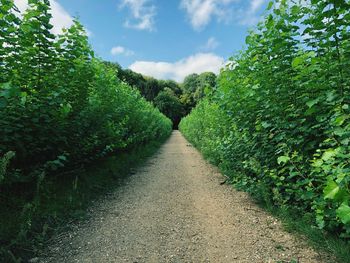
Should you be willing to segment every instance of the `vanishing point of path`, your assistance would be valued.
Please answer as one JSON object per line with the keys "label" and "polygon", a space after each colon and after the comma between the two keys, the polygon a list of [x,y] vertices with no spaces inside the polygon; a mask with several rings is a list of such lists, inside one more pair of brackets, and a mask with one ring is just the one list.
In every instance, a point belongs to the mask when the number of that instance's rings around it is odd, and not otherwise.
{"label": "vanishing point of path", "polygon": [[72,231],[61,236],[50,245],[48,257],[38,262],[94,262],[166,263],[210,262],[214,263],[229,262],[294,262],[324,262],[321,256],[311,249],[301,240],[284,231],[278,221],[257,207],[245,193],[234,190],[232,186],[223,184],[224,178],[216,169],[203,160],[199,152],[191,146],[178,131],[174,131],[171,137],[151,159],[112,194],[99,202],[93,207],[90,219]]}

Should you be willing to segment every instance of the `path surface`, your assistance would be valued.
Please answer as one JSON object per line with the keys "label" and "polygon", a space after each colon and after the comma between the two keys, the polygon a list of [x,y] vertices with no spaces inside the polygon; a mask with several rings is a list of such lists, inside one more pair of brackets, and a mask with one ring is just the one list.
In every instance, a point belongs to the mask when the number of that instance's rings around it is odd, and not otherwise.
{"label": "path surface", "polygon": [[152,262],[158,263],[167,262],[175,263],[200,262],[227,263],[238,262],[291,262],[292,258],[300,262],[325,262],[321,256],[306,246],[304,242],[283,231],[280,223],[255,205],[245,193],[235,191],[230,185],[222,185],[224,178],[216,169],[204,161],[198,151],[191,147],[179,132],[174,131],[171,137],[145,167],[139,169],[125,184],[110,195],[96,204],[91,210],[91,219],[79,226],[75,230],[60,237],[50,246],[48,258],[39,260],[39,262],[117,262],[145,263]]}

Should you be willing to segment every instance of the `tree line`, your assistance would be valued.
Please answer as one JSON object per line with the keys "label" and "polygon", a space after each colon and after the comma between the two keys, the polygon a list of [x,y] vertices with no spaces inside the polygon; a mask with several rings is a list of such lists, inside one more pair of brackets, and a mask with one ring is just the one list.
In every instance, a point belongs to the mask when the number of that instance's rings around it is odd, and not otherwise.
{"label": "tree line", "polygon": [[159,80],[148,76],[144,76],[129,69],[123,69],[118,63],[106,62],[104,63],[114,71],[117,78],[127,83],[139,91],[142,96],[148,101],[152,102],[162,113],[172,120],[174,129],[177,129],[179,123],[182,117],[186,116],[199,101],[204,97],[206,93],[210,93],[211,89],[215,86],[216,80],[216,75],[211,72],[206,72],[199,74],[193,73],[185,77],[182,83],[179,83],[172,80]]}

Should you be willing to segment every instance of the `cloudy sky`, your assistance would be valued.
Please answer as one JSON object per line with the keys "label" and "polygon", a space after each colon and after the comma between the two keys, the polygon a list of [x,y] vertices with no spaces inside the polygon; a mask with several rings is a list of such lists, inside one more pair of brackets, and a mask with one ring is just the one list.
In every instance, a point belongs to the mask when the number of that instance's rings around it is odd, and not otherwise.
{"label": "cloudy sky", "polygon": [[[77,16],[86,28],[88,32],[90,41],[97,55],[106,60],[119,63],[124,67],[148,75],[164,79],[173,79],[181,82],[185,76],[192,73],[200,73],[206,71],[218,72],[225,60],[242,48],[249,28],[255,25],[263,13],[268,1],[264,0],[99,0],[50,0],[52,8],[54,29],[55,34],[60,32],[61,28],[71,25],[72,17]],[[27,0],[14,0],[21,10],[25,9]]]}

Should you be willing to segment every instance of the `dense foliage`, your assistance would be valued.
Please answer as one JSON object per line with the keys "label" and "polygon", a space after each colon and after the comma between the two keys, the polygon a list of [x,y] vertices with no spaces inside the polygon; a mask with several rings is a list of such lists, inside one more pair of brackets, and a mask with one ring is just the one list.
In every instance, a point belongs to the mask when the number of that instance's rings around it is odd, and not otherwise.
{"label": "dense foliage", "polygon": [[182,95],[182,90],[179,84],[172,80],[158,80],[154,78],[142,75],[142,74],[133,71],[129,69],[124,69],[117,63],[108,62],[104,62],[110,69],[114,70],[117,78],[127,83],[131,86],[139,90],[142,96],[146,98],[146,100],[150,101],[154,101],[155,97],[162,91],[166,88],[170,89],[178,96]]}
{"label": "dense foliage", "polygon": [[205,97],[206,93],[210,92],[213,86],[215,85],[216,75],[211,72],[206,72],[199,74],[194,73],[187,76],[182,83],[178,83],[172,80],[158,80],[135,72],[129,69],[123,69],[118,63],[104,62],[106,66],[115,72],[116,77],[138,90],[145,99],[154,103],[155,106],[173,122],[173,128],[177,129],[179,123],[182,117],[183,117],[189,113],[201,99]]}
{"label": "dense foliage", "polygon": [[[178,99],[182,93],[182,89],[180,85],[176,82],[172,80],[158,80],[152,77],[144,76],[141,74],[133,71],[129,69],[124,69],[117,63],[108,62],[104,62],[108,67],[110,69],[114,71],[117,78],[128,84],[135,89],[139,91],[142,96],[148,101],[153,103],[162,113],[172,120],[173,124],[173,128],[177,129],[180,119],[185,115],[184,109],[184,105],[179,101],[181,105],[177,105],[177,102],[175,107],[171,107],[174,105],[168,103],[168,100],[171,99],[178,101]],[[159,101],[163,98],[166,100],[163,102]],[[163,96],[166,94],[167,96]]]}
{"label": "dense foliage", "polygon": [[180,96],[180,100],[184,106],[186,115],[191,112],[192,108],[194,108],[201,99],[205,97],[207,93],[209,93],[215,85],[216,81],[216,75],[211,72],[204,72],[200,74],[194,73],[186,76],[181,86],[183,91],[182,95]]}
{"label": "dense foliage", "polygon": [[164,114],[173,121],[173,126],[174,128],[178,128],[178,124],[179,124],[182,117],[184,116],[185,112],[184,106],[181,102],[177,95],[169,88],[165,88],[164,90],[158,93],[157,97],[155,97],[154,101],[154,105]]}
{"label": "dense foliage", "polygon": [[[94,56],[83,27],[76,19],[70,28],[66,29],[59,35],[52,35],[52,30],[49,0],[29,0],[29,8],[21,15],[12,0],[0,0],[0,157],[0,201],[2,209],[1,214],[0,241],[0,262],[4,255],[10,256],[12,247],[24,246],[24,241],[29,239],[29,234],[34,225],[33,217],[40,217],[38,209],[48,204],[43,204],[41,199],[46,200],[56,198],[57,193],[48,192],[50,183],[55,182],[57,173],[77,167],[112,153],[117,153],[154,141],[160,141],[171,133],[171,121],[141,95],[138,91],[116,77],[115,72]],[[41,237],[47,232],[48,225],[46,221],[38,231]],[[5,223],[13,231],[5,236],[6,229]],[[51,211],[53,217],[57,216],[56,206]],[[77,181],[73,182],[72,188],[77,189]],[[69,198],[62,196],[62,201]]]}
{"label": "dense foliage", "polygon": [[51,33],[52,26],[50,22],[51,14],[48,0],[29,0],[30,8],[20,17],[12,0],[1,0],[0,13],[1,22],[0,49],[1,62],[0,89],[0,153],[1,159],[0,184],[7,185],[17,182],[29,181],[43,177],[45,173],[61,167],[68,163],[75,163],[103,156],[110,152],[138,145],[169,134],[171,125],[170,121],[148,102],[135,90],[115,77],[115,73],[94,57],[82,25],[76,20],[71,28],[63,30],[63,34],[56,36]]}
{"label": "dense foliage", "polygon": [[350,108],[350,3],[346,0],[333,0],[289,1],[282,0],[270,3],[266,17],[246,38],[247,48],[232,58],[220,75],[215,91],[198,105],[180,124],[180,129],[190,141],[200,148],[206,156],[230,173],[236,185],[255,194],[277,206],[286,206],[297,208],[301,214],[311,213],[319,227],[339,234],[346,239],[350,239]]}

